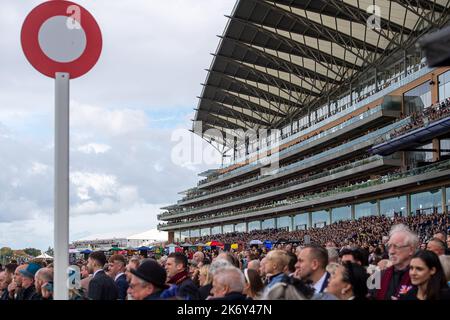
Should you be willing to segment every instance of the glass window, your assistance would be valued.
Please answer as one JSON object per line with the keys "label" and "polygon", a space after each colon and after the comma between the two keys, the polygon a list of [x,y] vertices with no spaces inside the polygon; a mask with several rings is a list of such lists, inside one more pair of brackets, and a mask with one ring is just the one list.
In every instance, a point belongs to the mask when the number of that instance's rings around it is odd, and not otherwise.
{"label": "glass window", "polygon": [[380,214],[386,216],[391,217],[395,215],[396,214],[401,216],[405,216],[407,215],[406,206],[406,196],[398,196],[400,197],[396,197],[384,199],[380,200]]}
{"label": "glass window", "polygon": [[190,233],[190,237],[199,237],[200,235],[200,230],[198,229],[193,229],[195,230],[191,230]]}
{"label": "glass window", "polygon": [[235,227],[235,231],[238,232],[246,232],[246,224],[244,223],[238,223],[240,224],[236,224]]}
{"label": "glass window", "polygon": [[186,239],[191,237],[190,236],[189,230],[183,230],[185,231],[181,231],[180,236],[180,241],[185,242]]}
{"label": "glass window", "polygon": [[291,221],[291,217],[287,216],[283,217],[278,217],[277,220],[277,228],[279,229],[283,229],[292,230]]}
{"label": "glass window", "polygon": [[439,101],[441,101],[450,97],[450,71],[448,71],[438,77],[439,85]]}
{"label": "glass window", "polygon": [[249,222],[248,227],[248,232],[255,230],[260,230],[260,221],[251,221],[253,222]]}
{"label": "glass window", "polygon": [[332,223],[343,220],[351,220],[351,206],[344,206],[346,207],[333,208],[332,211]]}
{"label": "glass window", "polygon": [[223,227],[223,231],[224,235],[226,233],[232,233],[233,231],[233,225],[224,225]]}
{"label": "glass window", "polygon": [[174,240],[175,242],[179,242],[182,241],[181,238],[181,232],[179,231],[175,231],[174,236]]}
{"label": "glass window", "polygon": [[201,231],[201,236],[209,236],[211,233],[211,229],[209,228],[202,228]]}
{"label": "glass window", "polygon": [[414,112],[418,112],[426,108],[431,106],[431,94],[430,85],[428,81],[427,82],[409,91],[404,94],[404,102],[405,106],[406,114],[410,114]]}
{"label": "glass window", "polygon": [[372,201],[370,202],[362,203],[355,205],[355,219],[358,219],[362,217],[373,216],[377,215],[377,201]]}
{"label": "glass window", "polygon": [[275,228],[275,219],[267,219],[262,222],[262,230]]}
{"label": "glass window", "polygon": [[446,190],[446,201],[447,207],[450,206],[450,187],[447,187]]}
{"label": "glass window", "polygon": [[411,210],[413,214],[423,213],[425,214],[429,214],[433,213],[442,212],[442,194],[441,189],[434,190],[413,194],[411,196]]}
{"label": "glass window", "polygon": [[294,217],[294,229],[296,230],[301,229],[299,230],[304,230],[310,227],[309,224],[309,220],[308,213],[301,213],[303,214],[299,214]]}
{"label": "glass window", "polygon": [[329,224],[330,223],[329,218],[329,212],[325,210],[323,210],[321,211],[313,212],[312,215],[312,227],[317,228],[323,227]]}
{"label": "glass window", "polygon": [[211,233],[212,235],[216,235],[221,233],[221,228],[220,226],[216,226],[211,229]]}

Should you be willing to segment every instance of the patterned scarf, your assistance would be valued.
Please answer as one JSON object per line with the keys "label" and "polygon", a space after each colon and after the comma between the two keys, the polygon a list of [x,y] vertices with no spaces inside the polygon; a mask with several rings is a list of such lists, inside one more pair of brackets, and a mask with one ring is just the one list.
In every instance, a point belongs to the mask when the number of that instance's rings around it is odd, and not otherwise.
{"label": "patterned scarf", "polygon": [[[383,277],[381,281],[381,286],[380,290],[378,290],[376,297],[377,300],[384,300],[387,292],[389,288],[390,280],[391,282],[394,272],[394,267],[392,266],[386,270]],[[411,282],[409,274],[408,270],[407,272],[406,270],[402,277],[399,285],[394,294],[395,297],[398,297],[401,291],[403,292],[409,288],[407,287],[411,287]]]}
{"label": "patterned scarf", "polygon": [[168,282],[169,284],[173,284],[178,285],[187,279],[189,276],[188,272],[186,270],[177,274],[170,278]]}

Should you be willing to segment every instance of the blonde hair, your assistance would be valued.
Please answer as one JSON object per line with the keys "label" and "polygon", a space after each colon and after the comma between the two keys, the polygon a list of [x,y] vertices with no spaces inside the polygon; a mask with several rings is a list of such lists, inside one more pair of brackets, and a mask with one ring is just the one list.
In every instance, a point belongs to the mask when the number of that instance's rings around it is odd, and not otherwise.
{"label": "blonde hair", "polygon": [[212,283],[212,275],[210,271],[210,266],[208,265],[203,265],[203,266],[199,268],[199,275],[203,273],[206,277],[205,279],[205,283],[201,285],[207,285]]}
{"label": "blonde hair", "polygon": [[270,251],[266,257],[266,260],[271,260],[276,262],[279,271],[284,271],[284,270],[288,265],[290,260],[288,255],[285,250],[280,250],[276,250]]}
{"label": "blonde hair", "polygon": [[341,264],[334,262],[332,262],[328,264],[326,268],[326,271],[332,275],[334,274],[336,270],[340,265]]}

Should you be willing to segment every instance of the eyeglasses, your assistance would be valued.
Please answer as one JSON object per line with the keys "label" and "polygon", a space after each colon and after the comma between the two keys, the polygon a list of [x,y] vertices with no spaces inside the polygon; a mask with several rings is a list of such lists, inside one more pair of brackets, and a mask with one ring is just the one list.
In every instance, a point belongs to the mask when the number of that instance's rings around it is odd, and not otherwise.
{"label": "eyeglasses", "polygon": [[411,246],[409,245],[405,245],[401,246],[393,244],[388,244],[387,247],[388,249],[392,249],[397,250],[405,248]]}

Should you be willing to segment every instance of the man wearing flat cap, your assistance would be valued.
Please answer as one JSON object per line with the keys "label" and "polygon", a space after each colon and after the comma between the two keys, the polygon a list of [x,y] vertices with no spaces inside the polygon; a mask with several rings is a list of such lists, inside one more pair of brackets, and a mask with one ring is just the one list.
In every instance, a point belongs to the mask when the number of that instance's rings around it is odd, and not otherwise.
{"label": "man wearing flat cap", "polygon": [[161,295],[162,291],[169,287],[165,284],[167,276],[165,271],[155,260],[151,259],[147,259],[136,269],[131,269],[130,271],[132,275],[131,281],[129,287],[128,292],[134,300],[159,300]]}
{"label": "man wearing flat cap", "polygon": [[35,300],[39,299],[39,294],[36,293],[36,291],[34,281],[35,275],[38,270],[41,269],[41,265],[34,263],[29,263],[27,267],[24,269],[20,270],[20,273],[22,277],[22,286],[23,290],[21,296],[16,300]]}

